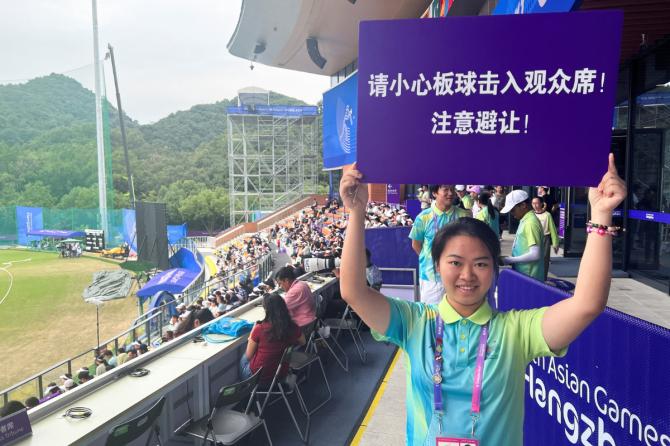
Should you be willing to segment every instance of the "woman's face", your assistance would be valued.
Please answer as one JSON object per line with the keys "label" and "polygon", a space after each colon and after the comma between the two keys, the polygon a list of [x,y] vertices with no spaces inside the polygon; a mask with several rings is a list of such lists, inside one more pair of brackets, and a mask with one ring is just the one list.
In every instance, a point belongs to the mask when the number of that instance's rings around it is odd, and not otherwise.
{"label": "woman's face", "polygon": [[481,240],[474,237],[461,235],[451,238],[446,244],[437,264],[437,270],[445,288],[448,301],[459,314],[466,317],[474,313],[484,300],[492,283],[494,272],[494,262],[489,251]]}

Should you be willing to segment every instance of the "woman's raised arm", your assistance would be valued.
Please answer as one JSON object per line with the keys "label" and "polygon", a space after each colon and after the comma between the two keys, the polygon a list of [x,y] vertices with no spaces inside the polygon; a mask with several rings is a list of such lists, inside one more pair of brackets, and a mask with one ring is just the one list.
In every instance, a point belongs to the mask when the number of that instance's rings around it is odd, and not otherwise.
{"label": "woman's raised arm", "polygon": [[[608,234],[602,235],[593,230],[587,236],[587,240],[580,266],[574,295],[551,306],[544,315],[542,326],[544,338],[550,348],[555,351],[562,349],[571,343],[606,307],[611,279],[612,261],[612,236]],[[591,223],[611,227],[613,210],[626,198],[626,185],[618,175],[614,162],[614,157],[610,153],[608,169],[597,188],[590,188],[589,197],[591,208]]]}
{"label": "woman's raised arm", "polygon": [[390,315],[390,307],[386,298],[379,292],[367,286],[365,271],[366,271],[366,261],[364,235],[365,214],[368,197],[367,185],[360,182],[362,175],[355,166],[343,174],[340,184],[340,196],[349,214],[349,222],[347,226],[342,254],[340,272],[340,289],[342,297],[356,312],[367,325],[378,332],[384,334],[388,327]]}

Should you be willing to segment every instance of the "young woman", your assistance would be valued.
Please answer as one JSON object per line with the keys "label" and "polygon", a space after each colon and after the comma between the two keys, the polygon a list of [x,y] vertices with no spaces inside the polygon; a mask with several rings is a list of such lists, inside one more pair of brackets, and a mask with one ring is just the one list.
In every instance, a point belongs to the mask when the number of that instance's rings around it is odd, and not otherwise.
{"label": "young woman", "polygon": [[361,183],[362,175],[355,167],[342,176],[340,194],[350,214],[341,265],[340,284],[342,296],[377,335],[400,346],[406,355],[408,371],[407,414],[407,444],[435,446],[437,439],[454,437],[480,440],[480,445],[500,445],[519,446],[523,443],[524,371],[529,361],[538,356],[564,355],[567,347],[606,307],[611,275],[611,233],[617,229],[611,227],[612,211],[626,196],[626,186],[618,176],[611,155],[608,170],[597,188],[591,188],[589,195],[592,213],[592,226],[602,230],[589,231],[574,295],[550,307],[524,311],[495,312],[486,299],[494,290],[500,249],[497,235],[482,222],[467,217],[442,228],[433,242],[432,253],[436,268],[446,292],[439,304],[431,305],[390,299],[366,286],[364,231],[365,205],[368,199],[367,186]]}
{"label": "young woman", "polygon": [[[263,383],[271,381],[276,371],[284,351],[289,345],[305,345],[305,338],[300,329],[292,320],[283,298],[277,292],[263,296],[263,308],[265,312],[265,318],[255,324],[250,334],[245,354],[241,357],[240,368],[242,378],[245,379],[253,375],[258,369],[263,368],[260,379]],[[285,376],[288,370],[283,370],[281,375]]]}
{"label": "young woman", "polygon": [[486,192],[482,192],[478,195],[477,200],[480,210],[474,217],[479,220],[487,224],[496,234],[500,234],[499,213],[497,209],[492,204],[490,200],[490,195]]}

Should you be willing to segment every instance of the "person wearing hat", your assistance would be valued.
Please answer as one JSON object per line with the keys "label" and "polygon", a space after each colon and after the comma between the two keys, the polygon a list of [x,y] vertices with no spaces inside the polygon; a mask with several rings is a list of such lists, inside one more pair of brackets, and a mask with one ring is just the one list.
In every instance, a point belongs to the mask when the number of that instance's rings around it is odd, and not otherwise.
{"label": "person wearing hat", "polygon": [[509,213],[515,218],[519,220],[519,225],[516,233],[511,256],[503,258],[504,263],[512,266],[514,270],[543,282],[545,278],[543,255],[544,243],[544,232],[541,224],[533,211],[528,194],[522,190],[514,190],[505,197],[505,206],[500,212],[504,214]]}
{"label": "person wearing hat", "polygon": [[434,199],[431,207],[418,214],[413,224],[409,237],[412,241],[412,247],[419,257],[420,294],[422,302],[430,304],[437,303],[443,298],[444,288],[440,279],[435,273],[434,264],[431,252],[434,237],[440,228],[462,217],[468,216],[468,212],[453,205],[454,191],[452,185],[431,185],[431,193]]}
{"label": "person wearing hat", "polygon": [[472,217],[476,218],[477,214],[482,210],[478,204],[478,197],[481,192],[481,187],[477,185],[469,185],[466,189],[469,195],[472,200],[472,207],[471,205]]}
{"label": "person wearing hat", "polygon": [[462,209],[471,210],[473,203],[473,201],[469,194],[466,190],[466,185],[458,185],[455,188],[459,201],[459,205]]}

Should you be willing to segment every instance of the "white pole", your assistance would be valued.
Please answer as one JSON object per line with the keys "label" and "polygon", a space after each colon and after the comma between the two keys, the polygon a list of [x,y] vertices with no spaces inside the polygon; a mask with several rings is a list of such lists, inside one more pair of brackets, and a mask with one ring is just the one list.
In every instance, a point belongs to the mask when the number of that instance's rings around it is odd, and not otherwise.
{"label": "white pole", "polygon": [[108,231],[106,184],[105,156],[104,145],[104,139],[102,113],[101,74],[99,51],[97,15],[97,4],[96,0],[92,0],[93,37],[94,53],[95,87],[96,113],[96,125],[98,168],[99,207],[102,229],[104,233],[105,240],[110,240],[110,235]]}

